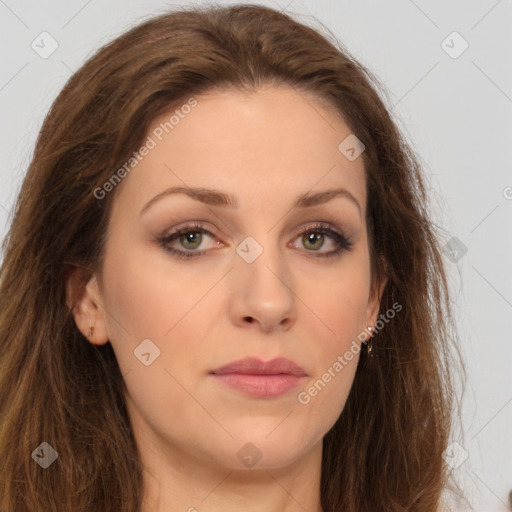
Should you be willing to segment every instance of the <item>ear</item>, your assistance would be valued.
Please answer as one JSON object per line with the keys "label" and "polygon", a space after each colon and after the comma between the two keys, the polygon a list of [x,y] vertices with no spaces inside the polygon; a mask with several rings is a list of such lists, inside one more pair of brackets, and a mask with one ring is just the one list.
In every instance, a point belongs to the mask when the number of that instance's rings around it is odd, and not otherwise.
{"label": "ear", "polygon": [[104,309],[100,290],[98,284],[96,275],[87,278],[81,269],[75,268],[69,274],[66,281],[66,302],[72,313],[78,328],[91,344],[102,345],[109,341],[108,332],[106,328]]}
{"label": "ear", "polygon": [[[369,299],[366,312],[366,322],[365,329],[368,327],[372,327],[372,329],[375,329],[375,325],[378,319],[378,314],[383,293],[385,288],[388,281],[387,275],[383,275],[381,279],[376,285]],[[385,260],[383,267],[387,268]]]}

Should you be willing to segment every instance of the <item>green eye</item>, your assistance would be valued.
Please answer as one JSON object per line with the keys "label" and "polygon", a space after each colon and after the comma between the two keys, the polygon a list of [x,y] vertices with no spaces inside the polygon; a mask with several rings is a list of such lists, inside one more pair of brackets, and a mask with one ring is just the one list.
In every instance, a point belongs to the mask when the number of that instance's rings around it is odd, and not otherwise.
{"label": "green eye", "polygon": [[[350,251],[354,245],[348,238],[328,227],[322,223],[318,223],[309,227],[297,236],[302,235],[301,239],[303,247],[309,252],[317,252],[316,257],[324,257],[326,258],[338,256],[344,251]],[[197,251],[196,249],[202,245],[204,234],[214,239],[215,235],[199,223],[194,225],[186,226],[170,234],[157,239],[157,240],[164,249],[179,259],[189,258],[202,256],[207,250]],[[326,236],[337,244],[338,248],[328,252],[320,251],[324,244]],[[177,240],[185,250],[176,249],[170,245]]]}
{"label": "green eye", "polygon": [[310,243],[316,246],[310,248],[313,250],[317,250],[319,249],[323,246],[324,238],[324,234],[322,233],[318,234],[314,232],[310,232],[303,234],[302,239],[305,245]]}
{"label": "green eye", "polygon": [[[202,240],[202,233],[190,231],[186,233],[180,235],[178,239],[180,244],[189,249],[195,249],[201,244]],[[191,245],[187,245],[190,243]]]}

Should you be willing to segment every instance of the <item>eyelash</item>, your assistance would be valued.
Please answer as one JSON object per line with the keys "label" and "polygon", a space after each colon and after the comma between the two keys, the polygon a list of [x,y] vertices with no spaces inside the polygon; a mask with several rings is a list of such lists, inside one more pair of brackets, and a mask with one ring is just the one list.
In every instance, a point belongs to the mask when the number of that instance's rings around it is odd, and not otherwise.
{"label": "eyelash", "polygon": [[[182,251],[169,247],[169,244],[181,235],[191,233],[200,233],[215,237],[212,232],[199,223],[183,227],[167,235],[157,238],[157,242],[168,252],[179,259],[184,259],[198,257],[208,251],[198,251],[192,250],[186,251]],[[339,248],[327,253],[319,253],[314,257],[325,258],[332,258],[338,256],[344,251],[352,251],[354,243],[349,238],[331,229],[322,223],[316,223],[297,234],[297,237],[309,233],[317,233],[326,234],[338,244]],[[309,252],[316,252],[314,251],[306,251]]]}

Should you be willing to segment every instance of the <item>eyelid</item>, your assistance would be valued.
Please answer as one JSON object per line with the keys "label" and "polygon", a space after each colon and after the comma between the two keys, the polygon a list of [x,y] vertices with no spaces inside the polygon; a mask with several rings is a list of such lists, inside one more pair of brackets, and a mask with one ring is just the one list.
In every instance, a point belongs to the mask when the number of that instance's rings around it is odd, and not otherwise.
{"label": "eyelid", "polygon": [[343,235],[343,232],[338,228],[334,226],[329,222],[321,221],[312,221],[307,223],[299,228],[296,232],[295,237],[299,236],[305,232],[313,230],[318,228],[322,228],[333,231],[340,235]]}
{"label": "eyelid", "polygon": [[[339,227],[340,221],[334,217],[324,216],[324,220],[320,221],[316,220],[303,223],[300,227],[296,229],[294,237],[298,236],[305,231],[316,228],[321,227],[335,231],[338,234],[347,238],[351,238],[350,233],[340,226]],[[192,231],[196,229],[199,231],[204,231],[208,234],[217,238],[222,238],[217,233],[216,228],[212,227],[208,221],[198,220],[180,223],[168,231],[164,231],[159,238],[167,238],[176,234],[182,230]]]}

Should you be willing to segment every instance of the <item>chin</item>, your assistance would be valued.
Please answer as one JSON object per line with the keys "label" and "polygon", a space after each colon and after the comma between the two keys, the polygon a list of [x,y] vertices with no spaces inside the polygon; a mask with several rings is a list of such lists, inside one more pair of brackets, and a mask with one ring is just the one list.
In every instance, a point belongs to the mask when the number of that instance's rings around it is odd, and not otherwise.
{"label": "chin", "polygon": [[274,433],[271,429],[264,432],[247,429],[243,435],[236,435],[232,432],[234,437],[225,447],[225,451],[214,459],[218,462],[222,460],[226,467],[236,470],[244,470],[248,469],[259,470],[282,468],[294,463],[298,459],[305,455],[315,444],[315,439],[309,442],[299,435],[301,431],[298,427],[291,432],[287,430],[278,433],[275,422],[273,427]]}

